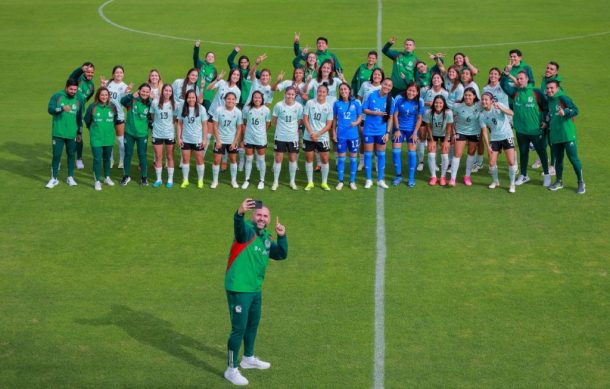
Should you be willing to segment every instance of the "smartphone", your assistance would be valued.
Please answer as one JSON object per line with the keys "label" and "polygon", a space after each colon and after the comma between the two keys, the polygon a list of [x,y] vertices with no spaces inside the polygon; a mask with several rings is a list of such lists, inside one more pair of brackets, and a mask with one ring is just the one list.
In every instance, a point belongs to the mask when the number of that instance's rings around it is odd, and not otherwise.
{"label": "smartphone", "polygon": [[255,209],[259,209],[263,207],[263,202],[260,200],[254,200],[254,205]]}

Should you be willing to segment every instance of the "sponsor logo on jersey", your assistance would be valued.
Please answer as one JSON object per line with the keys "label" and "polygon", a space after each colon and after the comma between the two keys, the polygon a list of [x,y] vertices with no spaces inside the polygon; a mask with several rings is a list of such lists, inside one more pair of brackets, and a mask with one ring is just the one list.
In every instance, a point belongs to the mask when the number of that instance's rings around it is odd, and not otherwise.
{"label": "sponsor logo on jersey", "polygon": [[529,96],[528,99],[528,103],[532,103],[534,98],[531,96]]}

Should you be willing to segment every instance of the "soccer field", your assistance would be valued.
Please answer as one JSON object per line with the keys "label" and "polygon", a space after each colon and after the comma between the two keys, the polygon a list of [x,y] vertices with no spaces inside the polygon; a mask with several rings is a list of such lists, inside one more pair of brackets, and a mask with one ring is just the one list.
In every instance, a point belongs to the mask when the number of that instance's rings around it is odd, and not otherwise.
{"label": "soccer field", "polygon": [[[244,371],[253,388],[553,387],[603,388],[610,382],[610,244],[606,234],[610,231],[607,131],[610,42],[610,13],[605,0],[579,0],[558,5],[540,1],[382,1],[381,27],[377,24],[378,1],[184,1],[136,0],[49,2],[4,0],[0,4],[0,70],[4,79],[0,102],[3,120],[0,144],[0,253],[0,388],[225,387],[226,343],[230,327],[223,281],[233,230],[232,215],[245,196],[263,200],[287,227],[289,259],[269,266],[263,294],[263,313],[255,353],[272,364],[270,371]],[[273,80],[280,70],[292,73],[292,38],[298,30],[303,45],[315,46],[316,36],[327,36],[349,79],[368,51],[377,48],[377,28],[381,28],[381,44],[396,35],[396,50],[407,36],[417,40],[416,55],[426,59],[428,51],[465,52],[481,72],[474,80],[483,88],[489,67],[505,67],[510,49],[520,48],[539,85],[547,61],[558,61],[565,91],[579,108],[576,124],[587,194],[576,196],[576,177],[566,159],[563,191],[544,190],[539,172],[529,169],[532,180],[510,195],[504,188],[490,192],[487,168],[473,175],[473,187],[429,188],[427,169],[416,174],[416,188],[363,189],[364,177],[359,171],[358,190],[296,192],[289,189],[285,161],[278,191],[230,188],[228,171],[222,174],[219,189],[210,190],[211,153],[206,154],[206,188],[141,188],[135,183],[94,191],[89,138],[85,129],[85,169],[76,171],[77,187],[67,187],[64,156],[58,188],[45,190],[51,162],[49,96],[62,89],[70,72],[87,60],[96,64],[95,85],[101,76],[110,77],[113,65],[125,66],[125,82],[144,83],[150,68],[158,68],[166,84],[183,77],[192,64],[193,41],[202,39],[202,52],[215,51],[217,68],[227,70],[226,58],[236,43],[251,60],[265,52]],[[375,288],[380,259],[385,271],[384,289]],[[296,180],[301,190],[306,182],[302,155]],[[506,161],[499,158],[500,180],[507,183]],[[272,149],[267,150],[267,178],[270,183]],[[386,180],[394,175],[389,148]],[[380,54],[387,76],[392,62]],[[383,316],[374,314],[383,296]],[[122,174],[116,167],[111,174],[117,182]],[[149,177],[154,174],[149,146]],[[331,168],[331,188],[338,180]],[[374,342],[383,329],[383,343]]]}

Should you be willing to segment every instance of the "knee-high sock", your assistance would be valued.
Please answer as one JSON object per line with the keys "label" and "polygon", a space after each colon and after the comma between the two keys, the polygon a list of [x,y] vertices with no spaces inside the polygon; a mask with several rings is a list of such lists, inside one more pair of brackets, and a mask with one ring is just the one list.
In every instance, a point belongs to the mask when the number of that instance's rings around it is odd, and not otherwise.
{"label": "knee-high sock", "polygon": [[197,174],[198,176],[198,180],[200,181],[204,179],[205,165],[203,164],[199,165],[196,165]]}
{"label": "knee-high sock", "polygon": [[457,178],[457,175],[460,163],[460,158],[454,156],[452,159],[451,168],[451,179],[454,180]]}
{"label": "knee-high sock", "polygon": [[[252,169],[253,159],[254,161],[254,155],[249,155],[245,156],[245,181],[249,181]],[[257,166],[258,164],[258,159],[257,161]]]}
{"label": "knee-high sock", "polygon": [[258,155],[256,156],[257,162],[257,167],[260,173],[260,181],[264,181],[266,172],[266,167],[265,156],[263,155]]}
{"label": "knee-high sock", "polygon": [[402,171],[401,152],[401,148],[393,148],[392,151],[392,157],[396,176],[398,177],[402,176]]}
{"label": "knee-high sock", "polygon": [[350,157],[350,183],[352,183],[356,181],[356,177],[358,165],[358,161],[357,157]]}
{"label": "knee-high sock", "polygon": [[490,166],[489,169],[490,174],[492,178],[492,182],[499,182],[498,175],[498,169],[497,165],[495,166]]}
{"label": "knee-high sock", "polygon": [[274,162],[273,167],[274,178],[274,182],[277,183],[279,180],[279,178],[281,171],[282,166],[281,163]]}
{"label": "knee-high sock", "polygon": [[429,152],[428,155],[428,166],[431,177],[436,177],[436,152]]}
{"label": "knee-high sock", "polygon": [[169,168],[168,166],[167,170],[168,174],[168,178],[167,182],[169,183],[173,183],[174,168]]}
{"label": "knee-high sock", "polygon": [[238,148],[238,160],[239,168],[242,169],[244,168],[245,154],[245,149],[243,148]]}
{"label": "knee-high sock", "polygon": [[154,170],[155,168],[156,177],[156,181],[162,181],[162,168],[160,167],[155,167]]}
{"label": "knee-high sock", "polygon": [[441,154],[441,177],[445,177],[446,175],[449,164],[449,155],[447,154]]}
{"label": "knee-high sock", "polygon": [[191,164],[182,162],[181,168],[184,182],[185,181],[188,181],[189,177],[190,165]]}
{"label": "knee-high sock", "polygon": [[[509,179],[510,185],[514,185],[515,181],[515,177],[518,170],[518,166],[516,164],[512,166],[509,166]],[[496,168],[497,170],[497,165]]]}
{"label": "knee-high sock", "polygon": [[467,158],[466,163],[465,176],[470,176],[471,174],[472,169],[474,161],[475,161],[475,156],[468,155]]}
{"label": "knee-high sock", "polygon": [[319,166],[321,166],[321,174],[322,182],[323,184],[327,184],[327,182],[329,171],[329,164],[327,163],[323,163]]}
{"label": "knee-high sock", "polygon": [[119,151],[119,161],[122,163],[124,161],[125,151],[125,147],[124,136],[117,136],[117,139]]}
{"label": "knee-high sock", "polygon": [[306,174],[308,182],[309,183],[313,182],[313,162],[306,162],[305,165]]}
{"label": "knee-high sock", "polygon": [[294,183],[297,169],[297,161],[293,161],[295,162],[289,162],[289,171],[290,183]]}
{"label": "knee-high sock", "polygon": [[421,141],[417,143],[417,159],[418,163],[423,163],[424,159],[425,149],[426,143]]}
{"label": "knee-high sock", "polygon": [[384,179],[385,166],[386,162],[386,155],[385,151],[376,151],[378,173],[377,180],[380,181]]}
{"label": "knee-high sock", "polygon": [[417,156],[416,151],[413,151],[409,150],[408,153],[408,159],[409,167],[408,165],[409,173],[409,181],[413,181],[414,180],[415,172],[417,164]]}
{"label": "knee-high sock", "polygon": [[[345,165],[346,157],[344,156],[339,156],[337,159],[338,180],[339,182],[343,182],[344,178]],[[350,168],[351,170],[351,166],[350,164]]]}
{"label": "knee-high sock", "polygon": [[218,183],[218,178],[220,170],[220,165],[214,165],[213,163],[212,167],[212,171],[213,175],[212,179],[213,183]]}
{"label": "knee-high sock", "polygon": [[367,180],[372,180],[372,162],[373,152],[371,151],[365,151],[364,154],[364,160],[365,176]]}
{"label": "knee-high sock", "polygon": [[236,163],[231,163],[230,165],[230,169],[231,181],[234,182],[236,181],[238,166],[238,164]]}

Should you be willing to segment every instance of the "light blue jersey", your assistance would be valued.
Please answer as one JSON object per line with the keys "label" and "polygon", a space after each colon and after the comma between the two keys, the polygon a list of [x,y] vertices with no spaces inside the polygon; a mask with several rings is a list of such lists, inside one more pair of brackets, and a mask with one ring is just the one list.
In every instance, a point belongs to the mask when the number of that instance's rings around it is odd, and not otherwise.
{"label": "light blue jersey", "polygon": [[427,109],[423,117],[423,121],[432,128],[432,135],[436,137],[443,137],[446,135],[446,131],[447,125],[454,122],[453,117],[453,113],[450,109],[446,109],[444,113],[433,113],[431,109]]}
{"label": "light blue jersey", "polygon": [[[313,132],[317,132],[324,128],[330,121],[332,124],[333,116],[333,111],[332,104],[327,101],[321,105],[317,100],[309,100],[305,106],[303,116],[307,115],[308,123]],[[321,142],[324,141],[329,141],[329,130],[319,137],[317,141]],[[308,131],[305,130],[303,134],[303,140],[313,141]]]}
{"label": "light blue jersey", "polygon": [[210,106],[210,113],[213,119],[215,116],[216,112],[219,107],[224,107],[225,101],[225,97],[230,91],[236,95],[236,102],[239,102],[241,97],[241,91],[237,85],[229,86],[228,82],[224,80],[219,80],[215,85],[215,89],[217,89],[217,93],[216,93],[212,102]]}
{"label": "light blue jersey", "polygon": [[262,146],[267,144],[267,125],[271,120],[271,112],[267,106],[264,105],[258,108],[249,108],[248,106],[244,107],[243,113],[243,117],[245,125],[244,143],[250,145],[255,145]]}
{"label": "light blue jersey", "polygon": [[492,94],[494,96],[494,100],[504,106],[509,106],[509,97],[503,90],[500,85],[500,83],[499,83],[494,87],[488,84],[483,89],[484,93],[488,92]]}
{"label": "light blue jersey", "polygon": [[159,108],[159,100],[154,100],[150,108],[150,112],[153,116],[152,135],[153,138],[162,139],[175,139],[175,130],[174,125],[175,113],[170,102],[163,103],[162,108]]}
{"label": "light blue jersey", "polygon": [[273,116],[277,119],[274,139],[278,141],[289,142],[298,142],[299,138],[299,120],[302,120],[303,116],[303,106],[296,101],[291,105],[287,105],[284,101],[280,101],[273,107]]}
{"label": "light blue jersey", "polygon": [[222,106],[217,108],[213,116],[213,120],[218,126],[218,131],[221,144],[231,144],[236,141],[235,137],[237,133],[238,127],[242,125],[243,120],[241,111],[236,106],[231,110],[227,110],[225,106]]}
{"label": "light blue jersey", "polygon": [[179,112],[178,119],[182,124],[182,140],[184,143],[197,144],[201,144],[203,141],[203,123],[208,121],[208,117],[207,112],[203,106],[199,104],[199,116],[195,115],[195,107],[189,107],[189,111],[187,116],[183,117],[181,113],[183,108],[180,108]]}
{"label": "light blue jersey", "polygon": [[513,136],[512,128],[510,124],[509,115],[507,115],[499,109],[493,107],[488,111],[483,109],[479,116],[479,125],[482,129],[487,128],[491,131],[490,139],[492,141],[500,141],[514,137]]}
{"label": "light blue jersey", "polygon": [[469,106],[463,103],[458,103],[453,107],[455,132],[465,135],[476,135],[480,134],[479,115],[482,110],[480,103],[474,103],[473,105]]}
{"label": "light blue jersey", "polygon": [[434,88],[429,88],[423,95],[424,104],[425,104],[430,107],[434,99],[437,95],[442,95],[445,99],[445,101],[447,101],[449,93],[443,88],[441,88],[438,92],[433,89]]}

